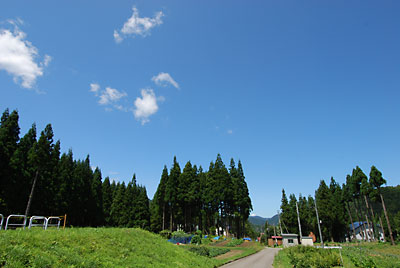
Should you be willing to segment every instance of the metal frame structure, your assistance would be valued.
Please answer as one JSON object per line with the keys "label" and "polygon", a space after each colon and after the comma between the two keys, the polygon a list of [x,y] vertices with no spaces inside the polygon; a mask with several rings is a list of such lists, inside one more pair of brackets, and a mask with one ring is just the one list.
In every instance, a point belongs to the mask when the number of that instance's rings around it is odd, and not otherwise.
{"label": "metal frame structure", "polygon": [[[46,217],[42,216],[32,216],[30,219],[28,229],[31,229],[31,227],[43,227],[43,229],[47,229],[47,223],[48,219]],[[43,220],[43,223],[33,223],[34,220]]]}
{"label": "metal frame structure", "polygon": [[[60,229],[61,221],[63,221],[63,229],[65,229],[67,215],[66,214],[62,216],[51,216],[47,217],[43,216],[31,216],[29,219],[29,225],[27,221],[28,217],[24,215],[11,214],[6,218],[6,222],[4,230],[21,227],[22,227],[24,230],[27,226],[29,230],[32,227],[42,227],[45,231],[49,227],[54,227],[58,229]],[[3,227],[4,217],[1,213],[0,216],[0,229],[1,231]],[[12,223],[12,219],[23,219],[23,223]],[[40,221],[44,221],[39,223],[33,221]]]}
{"label": "metal frame structure", "polygon": [[[51,216],[47,218],[45,229],[47,229],[49,227],[57,227],[58,230],[60,228],[61,218],[62,217]],[[58,223],[57,224],[53,224],[49,223],[52,219],[57,219],[58,221]]]}
{"label": "metal frame structure", "polygon": [[[23,227],[23,229],[25,229],[26,221],[26,216],[24,215],[19,215],[13,214],[8,216],[6,221],[5,230],[7,230],[9,226],[14,226],[18,227],[19,226]],[[23,223],[9,223],[9,220],[12,218],[22,218],[24,219]]]}

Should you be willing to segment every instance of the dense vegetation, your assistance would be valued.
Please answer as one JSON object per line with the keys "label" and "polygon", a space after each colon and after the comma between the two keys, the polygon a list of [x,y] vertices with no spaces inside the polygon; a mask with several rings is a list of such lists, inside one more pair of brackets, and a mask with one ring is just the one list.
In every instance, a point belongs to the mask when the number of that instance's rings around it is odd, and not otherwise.
{"label": "dense vegetation", "polygon": [[225,166],[219,154],[214,162],[211,162],[208,171],[204,172],[201,166],[198,168],[188,160],[182,172],[178,163],[175,157],[169,173],[165,165],[156,194],[151,205],[152,215],[151,224],[152,230],[159,231],[166,229],[175,230],[179,228],[189,233],[197,228],[209,233],[215,232],[216,229],[221,230],[225,230],[238,236],[243,236],[246,228],[246,222],[252,208],[251,202],[241,162],[239,160],[237,168],[233,159],[231,159],[229,171]]}
{"label": "dense vegetation", "polygon": [[[301,219],[302,235],[308,235],[310,231],[318,235],[318,230],[315,209],[315,200],[317,205],[321,224],[321,229],[324,240],[337,241],[343,241],[346,237],[350,238],[354,237],[354,233],[350,233],[350,226],[352,222],[367,222],[362,227],[361,234],[364,240],[368,240],[368,237],[378,237],[377,232],[381,222],[383,223],[385,234],[390,242],[392,233],[394,239],[400,239],[400,207],[398,202],[400,195],[400,186],[394,187],[382,187],[386,182],[381,172],[373,165],[368,178],[358,166],[346,178],[346,183],[341,186],[332,178],[329,185],[322,179],[318,188],[315,192],[316,201],[311,195],[307,198],[300,195],[297,200],[295,194],[290,194],[288,199],[284,190],[282,192],[281,213],[281,219],[283,232],[295,233],[299,233],[296,208],[297,202]],[[387,203],[387,214],[389,222],[386,219],[384,208]],[[367,233],[366,229],[373,229],[373,232]]]}
{"label": "dense vegetation", "polygon": [[[232,158],[228,172],[219,154],[214,162],[210,163],[209,171],[203,171],[202,167],[197,168],[188,161],[182,171],[175,157],[169,173],[166,165],[162,171],[161,180],[152,202],[149,201],[145,187],[137,184],[135,173],[129,183],[111,181],[107,176],[104,180],[99,167],[92,171],[89,156],[84,160],[75,160],[71,149],[66,153],[60,154],[60,141],[55,141],[52,126],[48,124],[37,139],[35,123],[24,136],[20,139],[19,116],[17,111],[11,112],[7,109],[2,115],[0,125],[0,213],[4,215],[14,214],[33,215],[68,215],[67,224],[75,226],[107,226],[138,227],[158,232],[165,229],[176,231],[179,227],[188,233],[198,228],[207,232],[215,232],[216,228],[226,230],[239,236],[245,233],[248,218],[252,207],[242,165],[239,160],[237,168]],[[27,205],[31,198],[31,204]]]}
{"label": "dense vegetation", "polygon": [[280,268],[293,267],[300,268],[323,267],[336,267],[341,266],[349,268],[377,268],[375,267],[384,268],[400,267],[400,247],[398,246],[393,247],[386,243],[364,243],[360,245],[350,244],[343,244],[341,249],[326,249],[300,246],[287,248],[280,251],[274,261],[274,268]]}
{"label": "dense vegetation", "polygon": [[205,267],[215,267],[219,262],[213,259],[194,254],[182,247],[171,244],[159,236],[140,229],[126,228],[71,228],[64,230],[49,230],[45,232],[39,229],[27,231],[19,230],[11,232],[3,232],[0,236],[0,267]]}
{"label": "dense vegetation", "polygon": [[[148,228],[150,219],[149,208],[149,202],[145,187],[136,184],[135,174],[129,184],[112,182],[106,177],[103,182],[101,171],[98,167],[93,171],[90,164],[89,156],[84,160],[74,160],[71,149],[60,156],[60,141],[53,141],[54,134],[50,124],[46,126],[37,140],[36,127],[34,123],[31,128],[22,138],[19,137],[20,131],[18,122],[19,118],[17,111],[10,113],[7,109],[1,117],[0,130],[0,212],[4,215],[12,214],[43,215],[68,215],[68,224],[76,226],[123,226]],[[32,197],[32,202],[28,212],[27,205],[35,180],[36,181]]]}

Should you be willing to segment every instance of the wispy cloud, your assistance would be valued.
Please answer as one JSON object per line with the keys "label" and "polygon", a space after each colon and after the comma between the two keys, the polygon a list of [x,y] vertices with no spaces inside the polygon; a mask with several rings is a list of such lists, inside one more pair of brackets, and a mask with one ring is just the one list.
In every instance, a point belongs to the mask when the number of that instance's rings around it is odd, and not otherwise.
{"label": "wispy cloud", "polygon": [[153,76],[152,79],[153,82],[157,85],[162,86],[166,86],[169,84],[173,86],[178,89],[179,89],[179,84],[173,79],[169,73],[160,72],[157,76]]}
{"label": "wispy cloud", "polygon": [[94,93],[97,98],[98,96],[98,103],[101,105],[107,106],[105,111],[112,111],[112,107],[118,110],[123,111],[127,111],[129,110],[118,102],[122,99],[122,98],[127,97],[127,93],[110,87],[106,87],[103,91],[98,83],[91,83],[90,85],[90,89],[89,91]]}
{"label": "wispy cloud", "polygon": [[97,96],[100,89],[100,85],[96,83],[91,83],[90,86],[90,91],[95,93]]}
{"label": "wispy cloud", "polygon": [[134,108],[133,112],[135,117],[139,122],[140,120],[142,125],[143,125],[148,122],[149,122],[149,117],[154,114],[158,111],[157,97],[152,89],[142,89],[141,92],[141,96],[143,97],[137,97],[134,103],[135,108]]}
{"label": "wispy cloud", "polygon": [[138,35],[145,36],[150,34],[150,30],[155,27],[163,23],[162,18],[164,15],[162,11],[157,12],[153,18],[147,17],[139,17],[139,12],[137,8],[133,7],[133,13],[131,17],[125,22],[121,30],[115,30],[113,35],[116,42],[118,43],[122,42],[125,37],[129,36],[133,36]]}
{"label": "wispy cloud", "polygon": [[35,85],[37,78],[43,75],[43,68],[48,66],[51,60],[51,56],[45,55],[42,62],[38,62],[37,59],[39,56],[38,49],[31,44],[26,38],[26,34],[18,26],[23,24],[22,20],[19,19],[15,20],[9,20],[8,22],[14,29],[0,29],[0,70],[4,70],[12,76],[15,83],[21,84],[22,87],[30,89]]}
{"label": "wispy cloud", "polygon": [[233,134],[233,130],[229,129],[228,131],[227,129],[227,134]]}
{"label": "wispy cloud", "polygon": [[102,105],[106,105],[111,103],[115,103],[119,101],[122,98],[127,96],[127,93],[118,91],[119,90],[109,87],[105,87],[107,88],[103,91],[99,97],[100,98],[98,102]]}

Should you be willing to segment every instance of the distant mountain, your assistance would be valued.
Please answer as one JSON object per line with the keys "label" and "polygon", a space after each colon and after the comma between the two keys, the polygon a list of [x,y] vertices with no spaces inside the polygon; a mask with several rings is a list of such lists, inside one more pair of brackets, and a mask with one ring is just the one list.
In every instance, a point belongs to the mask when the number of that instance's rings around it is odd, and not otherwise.
{"label": "distant mountain", "polygon": [[278,220],[279,222],[278,215],[279,214],[277,214],[270,218],[265,218],[258,216],[250,216],[249,218],[249,222],[256,226],[260,226],[264,227],[265,226],[265,222],[268,221],[269,225],[278,225]]}

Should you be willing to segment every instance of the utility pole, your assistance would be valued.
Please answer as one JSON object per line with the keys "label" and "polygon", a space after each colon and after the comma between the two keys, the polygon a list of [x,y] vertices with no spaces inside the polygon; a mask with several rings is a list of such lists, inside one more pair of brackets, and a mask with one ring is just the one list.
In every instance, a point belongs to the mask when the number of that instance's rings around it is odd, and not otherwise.
{"label": "utility pole", "polygon": [[280,212],[278,209],[277,213],[278,211],[278,216],[280,228],[281,234],[282,236],[282,229],[280,216]]}
{"label": "utility pole", "polygon": [[274,231],[275,241],[275,245],[278,246],[277,237],[276,238],[276,233],[275,224],[274,227]]}
{"label": "utility pole", "polygon": [[316,213],[318,226],[319,230],[320,237],[321,241],[322,248],[324,247],[323,238],[322,239],[322,234],[320,226],[320,222],[317,208],[316,199],[316,197],[314,200]]}
{"label": "utility pole", "polygon": [[296,201],[296,207],[298,219],[299,230],[300,238],[300,243],[302,243],[302,235],[301,224],[299,214],[298,204]]}

